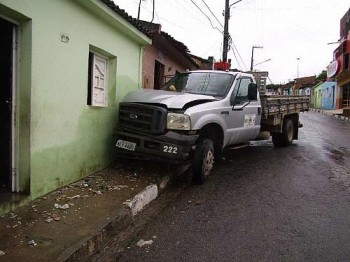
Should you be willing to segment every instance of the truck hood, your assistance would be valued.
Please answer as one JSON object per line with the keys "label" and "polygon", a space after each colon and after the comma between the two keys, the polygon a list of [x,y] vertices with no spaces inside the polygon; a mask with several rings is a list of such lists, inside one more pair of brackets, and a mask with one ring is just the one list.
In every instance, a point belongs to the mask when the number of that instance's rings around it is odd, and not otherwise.
{"label": "truck hood", "polygon": [[130,92],[124,97],[123,102],[147,103],[152,104],[163,104],[167,106],[167,108],[171,108],[182,109],[188,104],[195,101],[195,105],[218,100],[215,97],[206,95],[200,95],[187,93],[183,93],[167,91],[148,89],[141,89],[134,91]]}

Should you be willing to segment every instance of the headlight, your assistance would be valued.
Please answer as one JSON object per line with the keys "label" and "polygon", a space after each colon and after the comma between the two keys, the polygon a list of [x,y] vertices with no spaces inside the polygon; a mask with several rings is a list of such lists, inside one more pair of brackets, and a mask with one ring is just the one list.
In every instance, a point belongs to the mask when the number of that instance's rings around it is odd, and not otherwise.
{"label": "headlight", "polygon": [[184,130],[190,130],[191,125],[190,121],[190,117],[188,115],[182,114],[172,113],[168,113],[167,118],[167,129]]}

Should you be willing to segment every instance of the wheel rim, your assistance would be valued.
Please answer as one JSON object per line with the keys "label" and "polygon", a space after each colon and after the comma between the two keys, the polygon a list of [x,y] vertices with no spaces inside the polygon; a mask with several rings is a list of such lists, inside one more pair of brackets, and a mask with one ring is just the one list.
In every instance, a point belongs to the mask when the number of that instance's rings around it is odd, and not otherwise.
{"label": "wheel rim", "polygon": [[288,121],[287,126],[287,131],[286,129],[287,133],[287,137],[289,142],[291,142],[293,140],[293,136],[294,130],[293,123],[290,121]]}
{"label": "wheel rim", "polygon": [[203,162],[204,162],[203,164],[203,168],[204,176],[208,176],[209,175],[211,170],[212,170],[214,162],[214,156],[212,151],[210,149],[207,153],[207,154]]}

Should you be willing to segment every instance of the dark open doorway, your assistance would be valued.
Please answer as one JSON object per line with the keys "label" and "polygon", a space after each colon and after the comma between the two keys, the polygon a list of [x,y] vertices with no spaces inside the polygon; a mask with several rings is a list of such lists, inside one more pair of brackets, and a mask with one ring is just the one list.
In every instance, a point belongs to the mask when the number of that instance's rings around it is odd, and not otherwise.
{"label": "dark open doorway", "polygon": [[164,83],[164,65],[158,61],[155,61],[154,76],[154,89],[160,89],[160,87],[162,87]]}
{"label": "dark open doorway", "polygon": [[8,191],[12,190],[11,178],[12,178],[12,127],[12,105],[13,83],[13,60],[14,24],[0,18],[0,191]]}

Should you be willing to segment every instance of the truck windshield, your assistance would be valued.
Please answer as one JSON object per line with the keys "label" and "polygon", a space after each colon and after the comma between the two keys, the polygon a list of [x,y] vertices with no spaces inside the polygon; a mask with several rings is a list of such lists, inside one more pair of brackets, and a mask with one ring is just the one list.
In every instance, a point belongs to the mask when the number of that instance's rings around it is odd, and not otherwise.
{"label": "truck windshield", "polygon": [[189,73],[184,73],[178,74],[163,86],[161,90],[180,92],[195,94],[210,95],[219,98],[224,98],[229,90],[232,84],[234,79],[234,75],[228,74],[219,73],[211,72],[191,72]]}

